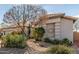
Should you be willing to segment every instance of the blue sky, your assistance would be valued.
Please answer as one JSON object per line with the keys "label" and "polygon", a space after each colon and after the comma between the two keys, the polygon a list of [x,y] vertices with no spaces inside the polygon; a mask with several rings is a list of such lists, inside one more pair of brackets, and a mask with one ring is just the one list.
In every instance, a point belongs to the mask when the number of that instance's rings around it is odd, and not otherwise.
{"label": "blue sky", "polygon": [[[69,4],[71,5],[67,4],[57,4],[53,5],[54,4],[50,5],[41,5],[42,7],[48,11],[48,13],[66,13],[66,15],[73,16],[78,16],[79,14],[79,4]],[[7,11],[13,7],[13,5],[7,4],[4,4],[0,5],[0,23],[4,22],[2,21],[3,17],[3,16],[5,13]]]}

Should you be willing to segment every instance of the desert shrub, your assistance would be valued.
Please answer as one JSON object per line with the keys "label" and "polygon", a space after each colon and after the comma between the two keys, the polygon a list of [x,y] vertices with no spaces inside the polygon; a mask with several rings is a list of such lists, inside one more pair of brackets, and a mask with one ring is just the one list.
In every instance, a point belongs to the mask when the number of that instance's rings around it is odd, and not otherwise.
{"label": "desert shrub", "polygon": [[69,54],[74,53],[74,49],[70,47],[68,47],[64,45],[56,45],[51,47],[50,47],[47,52],[47,53],[56,54]]}
{"label": "desert shrub", "polygon": [[68,46],[72,46],[72,43],[69,39],[65,38],[63,40],[62,38],[61,44],[63,44]]}
{"label": "desert shrub", "polygon": [[33,38],[37,41],[41,41],[41,40],[44,35],[45,31],[43,27],[39,27],[35,28],[31,31],[33,31],[32,34]]}
{"label": "desert shrub", "polygon": [[26,46],[25,42],[26,38],[25,36],[20,34],[21,35],[15,34],[16,35],[8,34],[5,36],[4,35],[5,47],[16,48],[25,48]]}

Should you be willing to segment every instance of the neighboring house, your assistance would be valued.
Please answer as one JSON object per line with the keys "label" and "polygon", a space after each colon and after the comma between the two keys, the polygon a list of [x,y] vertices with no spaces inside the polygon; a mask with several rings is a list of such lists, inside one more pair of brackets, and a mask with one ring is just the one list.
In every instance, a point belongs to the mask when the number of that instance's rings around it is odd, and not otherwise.
{"label": "neighboring house", "polygon": [[58,14],[49,14],[42,17],[41,17],[39,22],[37,22],[37,26],[41,26],[44,27],[45,31],[46,32],[44,37],[47,37],[53,39],[57,39],[61,40],[62,39],[67,38],[71,41],[73,42],[73,24],[75,21],[76,19],[77,21],[77,18],[69,16],[65,16],[65,14],[64,13],[60,13]]}
{"label": "neighboring house", "polygon": [[0,33],[2,33],[4,35],[10,33],[14,31],[18,31],[16,30],[21,31],[17,29],[21,29],[17,27],[8,27],[6,28],[2,28],[0,29]]}
{"label": "neighboring house", "polygon": [[[10,27],[2,28],[0,29],[0,33],[1,35],[5,35],[12,32],[21,32],[23,30],[21,28],[24,26],[17,27],[19,26],[12,26]],[[29,31],[28,30],[26,25],[25,28],[26,31],[25,32]],[[26,32],[26,34],[27,34],[27,33]]]}

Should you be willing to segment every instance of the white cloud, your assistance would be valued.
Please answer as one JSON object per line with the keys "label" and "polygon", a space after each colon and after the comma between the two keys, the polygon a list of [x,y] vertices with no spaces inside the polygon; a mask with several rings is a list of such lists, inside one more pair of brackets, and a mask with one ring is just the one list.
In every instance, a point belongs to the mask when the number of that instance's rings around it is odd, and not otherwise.
{"label": "white cloud", "polygon": [[73,17],[78,17],[79,19],[79,15],[77,15]]}

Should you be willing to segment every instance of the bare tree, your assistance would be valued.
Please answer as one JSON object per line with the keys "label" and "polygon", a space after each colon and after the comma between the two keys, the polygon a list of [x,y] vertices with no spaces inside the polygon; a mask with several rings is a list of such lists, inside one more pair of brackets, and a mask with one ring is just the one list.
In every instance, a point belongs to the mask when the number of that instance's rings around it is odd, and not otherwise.
{"label": "bare tree", "polygon": [[79,29],[79,20],[77,20],[74,24],[74,30],[77,32]]}
{"label": "bare tree", "polygon": [[[47,13],[41,6],[37,5],[17,5],[13,7],[9,10],[9,11],[4,14],[4,16],[3,21],[10,24],[15,24],[19,26],[20,27],[21,27],[22,33],[24,33],[25,27],[26,22],[31,20],[35,21],[33,20],[38,20],[40,16],[45,15]],[[20,26],[22,25],[22,27]],[[21,22],[21,25],[20,24]]]}

